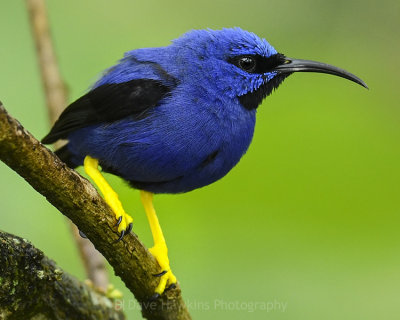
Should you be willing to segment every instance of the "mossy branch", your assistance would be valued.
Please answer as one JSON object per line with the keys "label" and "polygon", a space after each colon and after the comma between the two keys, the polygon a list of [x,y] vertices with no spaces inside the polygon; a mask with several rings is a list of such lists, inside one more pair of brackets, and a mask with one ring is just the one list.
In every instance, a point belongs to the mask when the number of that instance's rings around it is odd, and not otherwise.
{"label": "mossy branch", "polygon": [[90,319],[95,320],[100,319],[121,320],[125,319],[122,310],[116,310],[112,301],[104,295],[76,279],[62,270],[52,261],[25,239],[0,231],[0,319],[54,319],[58,320],[75,319]]}
{"label": "mossy branch", "polygon": [[153,303],[148,304],[148,299],[152,296],[158,281],[153,275],[159,272],[159,266],[154,258],[140,241],[136,235],[132,233],[124,237],[123,241],[115,242],[118,237],[114,214],[90,182],[68,167],[52,152],[45,147],[27,131],[23,128],[21,124],[10,116],[0,102],[0,159],[20,175],[37,191],[41,194],[62,213],[75,223],[81,231],[87,235],[94,245],[103,255],[114,269],[115,274],[119,276],[134,295],[142,307],[142,315],[148,319],[190,319],[190,316],[182,298],[179,284],[176,289],[165,292],[162,297]]}

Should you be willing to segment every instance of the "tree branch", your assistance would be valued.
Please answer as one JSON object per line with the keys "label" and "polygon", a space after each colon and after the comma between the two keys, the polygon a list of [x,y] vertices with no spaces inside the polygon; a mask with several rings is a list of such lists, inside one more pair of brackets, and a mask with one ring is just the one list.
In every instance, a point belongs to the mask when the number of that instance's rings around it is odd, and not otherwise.
{"label": "tree branch", "polygon": [[116,311],[113,304],[106,296],[94,290],[63,271],[52,261],[25,239],[0,231],[0,319],[29,319],[33,318],[62,320],[69,319],[100,319],[121,320],[125,319],[122,310]]}
{"label": "tree branch", "polygon": [[148,319],[191,319],[182,297],[180,287],[166,292],[156,301],[149,304],[148,299],[152,296],[159,279],[152,276],[158,273],[160,269],[155,259],[133,233],[126,236],[119,242],[115,242],[118,236],[114,214],[92,185],[75,171],[69,168],[38,141],[7,113],[0,103],[0,159],[20,175],[35,189],[66,216],[72,220],[87,236],[108,261],[116,273],[135,296],[141,305],[143,316]]}

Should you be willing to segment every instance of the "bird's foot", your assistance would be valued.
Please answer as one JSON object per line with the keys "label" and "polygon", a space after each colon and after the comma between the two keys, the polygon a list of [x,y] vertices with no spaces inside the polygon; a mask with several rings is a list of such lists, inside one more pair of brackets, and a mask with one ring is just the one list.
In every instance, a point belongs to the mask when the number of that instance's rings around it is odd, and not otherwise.
{"label": "bird's foot", "polygon": [[158,285],[155,290],[155,293],[152,299],[157,299],[161,294],[167,290],[175,287],[177,280],[175,276],[172,272],[170,266],[168,255],[168,251],[167,247],[165,243],[160,243],[162,244],[157,244],[153,247],[149,249],[150,253],[154,256],[158,263],[162,271],[159,273],[154,275],[155,277],[159,277],[160,281]]}
{"label": "bird's foot", "polygon": [[115,214],[117,221],[116,226],[118,226],[118,232],[120,235],[117,241],[120,241],[123,237],[131,232],[132,228],[133,220],[131,216],[125,212],[124,208],[123,208],[118,196],[115,192],[110,192],[106,195],[105,196],[105,200],[113,210]]}
{"label": "bird's foot", "polygon": [[98,168],[99,164],[98,159],[93,158],[88,155],[84,160],[84,168],[85,172],[89,175],[98,187],[103,195],[105,201],[111,208],[115,214],[117,221],[118,231],[120,235],[117,241],[119,241],[127,234],[131,231],[133,219],[124,210],[116,192],[110,186],[102,175]]}

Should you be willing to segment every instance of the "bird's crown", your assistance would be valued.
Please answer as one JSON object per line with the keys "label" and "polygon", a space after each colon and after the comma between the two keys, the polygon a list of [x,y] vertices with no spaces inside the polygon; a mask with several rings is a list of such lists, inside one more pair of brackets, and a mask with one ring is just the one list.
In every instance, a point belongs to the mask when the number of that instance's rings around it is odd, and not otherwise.
{"label": "bird's crown", "polygon": [[221,59],[228,58],[229,56],[245,54],[256,54],[264,57],[268,57],[277,53],[274,47],[269,44],[266,40],[258,37],[258,36],[251,32],[246,31],[238,27],[233,28],[226,28],[219,30],[206,29],[204,30],[193,30],[186,33],[179,38],[173,41],[176,46],[189,47],[196,51],[205,53]]}

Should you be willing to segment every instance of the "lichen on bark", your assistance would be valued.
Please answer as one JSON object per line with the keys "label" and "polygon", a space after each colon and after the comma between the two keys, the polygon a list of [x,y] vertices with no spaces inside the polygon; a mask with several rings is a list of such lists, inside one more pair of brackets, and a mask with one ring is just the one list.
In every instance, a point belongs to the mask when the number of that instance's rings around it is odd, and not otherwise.
{"label": "lichen on bark", "polygon": [[53,319],[57,320],[72,319],[100,319],[121,320],[125,318],[121,310],[116,310],[112,301],[102,293],[79,281],[58,267],[55,262],[46,257],[42,252],[25,239],[0,231],[0,319]]}

